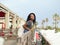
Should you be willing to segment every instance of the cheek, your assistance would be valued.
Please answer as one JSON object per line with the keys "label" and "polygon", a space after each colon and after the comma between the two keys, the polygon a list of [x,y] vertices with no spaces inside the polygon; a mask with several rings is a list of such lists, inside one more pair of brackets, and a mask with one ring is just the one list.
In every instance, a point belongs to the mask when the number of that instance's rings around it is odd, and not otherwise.
{"label": "cheek", "polygon": [[34,20],[34,16],[32,15],[31,14],[31,19]]}
{"label": "cheek", "polygon": [[30,17],[33,19],[34,21],[34,17]]}
{"label": "cheek", "polygon": [[33,18],[34,20],[34,17]]}

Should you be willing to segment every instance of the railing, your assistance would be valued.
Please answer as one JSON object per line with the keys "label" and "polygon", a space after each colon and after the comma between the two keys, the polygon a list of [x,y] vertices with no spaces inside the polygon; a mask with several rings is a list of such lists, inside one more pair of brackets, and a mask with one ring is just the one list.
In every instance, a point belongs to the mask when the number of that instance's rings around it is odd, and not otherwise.
{"label": "railing", "polygon": [[[18,29],[7,29],[5,30],[0,30],[0,32],[4,32],[4,36],[0,36],[1,37],[4,39],[4,45],[32,45],[32,39],[31,41],[32,37],[32,33],[33,32],[29,31],[25,33],[20,37],[17,36],[17,33]],[[13,34],[10,34],[11,33]]]}
{"label": "railing", "polygon": [[18,29],[3,29],[5,30],[0,29],[0,37],[4,37],[8,38],[10,36],[17,36],[17,33]]}
{"label": "railing", "polygon": [[18,44],[16,45],[32,45],[32,39],[31,41],[32,38],[31,31],[29,31],[24,34],[19,38],[18,39]]}
{"label": "railing", "polygon": [[[2,42],[0,44],[5,45],[17,45],[17,33],[18,29],[6,29],[4,30],[0,29],[0,39]],[[2,38],[2,39],[1,40],[1,38]]]}

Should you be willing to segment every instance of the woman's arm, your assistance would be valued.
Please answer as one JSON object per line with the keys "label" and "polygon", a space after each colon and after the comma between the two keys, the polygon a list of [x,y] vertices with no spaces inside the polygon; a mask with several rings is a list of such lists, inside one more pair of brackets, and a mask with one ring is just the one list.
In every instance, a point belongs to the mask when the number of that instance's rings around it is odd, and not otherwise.
{"label": "woman's arm", "polygon": [[25,24],[24,23],[23,28],[27,30],[32,30],[26,26],[28,25],[26,24]]}

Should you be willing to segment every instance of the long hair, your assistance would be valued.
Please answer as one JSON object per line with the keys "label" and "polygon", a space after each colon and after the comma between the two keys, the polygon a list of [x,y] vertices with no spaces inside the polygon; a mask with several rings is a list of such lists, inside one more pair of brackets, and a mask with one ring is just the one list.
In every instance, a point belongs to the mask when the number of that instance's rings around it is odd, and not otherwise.
{"label": "long hair", "polygon": [[31,14],[33,14],[34,16],[33,24],[37,23],[36,22],[36,18],[35,14],[34,13],[30,13],[27,18],[27,21],[31,20],[30,17]]}

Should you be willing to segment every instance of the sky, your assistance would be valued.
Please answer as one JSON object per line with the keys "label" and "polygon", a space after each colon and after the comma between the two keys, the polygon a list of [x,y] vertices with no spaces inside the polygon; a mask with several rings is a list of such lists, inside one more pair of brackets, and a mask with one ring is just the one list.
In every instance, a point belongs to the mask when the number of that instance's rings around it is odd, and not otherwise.
{"label": "sky", "polygon": [[[53,20],[52,16],[56,13],[60,15],[60,0],[0,0],[0,4],[1,3],[7,7],[14,12],[24,19],[26,20],[28,15],[30,15],[28,14],[32,12],[35,13],[37,22],[39,23],[39,26],[41,26],[41,23],[43,19],[48,18],[49,19],[49,23],[48,21],[47,25],[49,25],[53,26],[52,22],[53,24]],[[59,24],[60,26],[60,23]],[[46,25],[46,24],[45,24],[45,25]]]}

